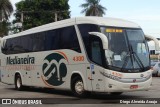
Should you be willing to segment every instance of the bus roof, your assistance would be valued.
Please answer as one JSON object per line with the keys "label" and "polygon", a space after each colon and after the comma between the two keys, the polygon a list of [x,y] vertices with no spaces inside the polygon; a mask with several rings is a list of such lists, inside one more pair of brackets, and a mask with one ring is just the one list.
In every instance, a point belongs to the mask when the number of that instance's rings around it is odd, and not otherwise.
{"label": "bus roof", "polygon": [[15,37],[22,36],[24,35],[36,33],[40,32],[54,29],[63,27],[68,26],[74,25],[77,24],[94,24],[102,26],[118,27],[133,28],[140,28],[140,26],[135,23],[121,19],[113,18],[97,17],[76,17],[78,18],[73,18],[59,21],[47,24],[33,28],[19,33],[8,36],[2,37],[5,39]]}
{"label": "bus roof", "polygon": [[76,18],[77,24],[86,23],[99,24],[97,25],[105,26],[118,27],[133,28],[140,28],[140,26],[135,23],[131,22],[132,21],[128,21],[121,19],[116,18],[102,17],[79,17],[81,18]]}

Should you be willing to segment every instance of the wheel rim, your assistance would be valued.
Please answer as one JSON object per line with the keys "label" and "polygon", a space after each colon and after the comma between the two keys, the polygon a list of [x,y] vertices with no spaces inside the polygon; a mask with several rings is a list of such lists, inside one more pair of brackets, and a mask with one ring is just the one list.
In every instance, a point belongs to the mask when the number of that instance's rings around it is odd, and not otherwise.
{"label": "wheel rim", "polygon": [[81,81],[77,81],[79,82],[76,82],[75,86],[75,90],[78,94],[82,94],[84,90],[83,82]]}
{"label": "wheel rim", "polygon": [[21,84],[21,81],[19,77],[17,80],[17,88],[20,88]]}

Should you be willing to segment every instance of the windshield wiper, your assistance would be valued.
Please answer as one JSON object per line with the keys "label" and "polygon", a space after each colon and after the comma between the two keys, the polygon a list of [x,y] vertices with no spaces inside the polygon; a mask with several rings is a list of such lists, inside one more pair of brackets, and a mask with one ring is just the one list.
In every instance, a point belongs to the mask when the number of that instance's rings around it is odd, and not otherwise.
{"label": "windshield wiper", "polygon": [[143,72],[144,69],[144,66],[142,62],[138,56],[133,50],[132,46],[130,44],[129,46],[129,51],[124,59],[124,62],[122,66],[121,71],[123,71],[125,67],[126,67],[129,60],[128,56],[129,57],[130,56],[131,57],[131,61],[133,68],[134,69],[135,69],[134,64],[133,57]]}
{"label": "windshield wiper", "polygon": [[[133,49],[132,45],[129,45],[131,52],[131,53],[133,56],[135,60],[143,72],[144,69],[144,66],[142,62],[138,56],[137,53],[134,52]],[[131,57],[131,59],[132,59],[132,58]]]}
{"label": "windshield wiper", "polygon": [[136,60],[139,66],[141,66],[142,71],[145,69],[143,63],[142,62],[136,53],[134,51],[134,54],[137,60]]}
{"label": "windshield wiper", "polygon": [[[134,55],[132,46],[129,44],[129,51],[126,56],[124,62],[123,67],[122,65],[121,71],[123,71],[123,70],[127,65],[129,58],[126,57],[130,56],[131,61],[133,69],[134,69],[134,64],[133,59]],[[128,60],[127,61],[127,59],[128,59]]]}

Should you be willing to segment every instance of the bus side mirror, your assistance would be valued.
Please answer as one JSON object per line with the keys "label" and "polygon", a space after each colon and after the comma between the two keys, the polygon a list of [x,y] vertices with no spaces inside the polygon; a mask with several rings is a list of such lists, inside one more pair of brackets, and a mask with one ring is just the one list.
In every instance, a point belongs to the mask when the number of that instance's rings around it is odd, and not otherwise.
{"label": "bus side mirror", "polygon": [[107,36],[102,33],[98,32],[90,32],[88,33],[92,36],[96,36],[99,37],[102,41],[103,49],[107,50],[108,48],[108,40]]}
{"label": "bus side mirror", "polygon": [[148,41],[153,40],[155,44],[155,49],[159,55],[160,53],[160,48],[158,39],[152,36],[146,35],[145,36],[146,40]]}

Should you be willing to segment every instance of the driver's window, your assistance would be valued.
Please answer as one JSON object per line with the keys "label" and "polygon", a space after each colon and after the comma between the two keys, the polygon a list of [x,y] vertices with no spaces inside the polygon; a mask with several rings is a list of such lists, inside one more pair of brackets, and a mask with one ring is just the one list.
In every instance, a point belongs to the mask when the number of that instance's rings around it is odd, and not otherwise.
{"label": "driver's window", "polygon": [[96,40],[92,39],[91,46],[91,60],[97,64],[100,65],[102,65],[102,54],[101,51],[102,53],[101,48],[101,44],[100,40]]}

